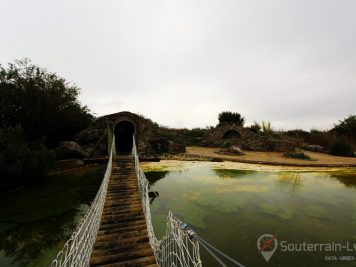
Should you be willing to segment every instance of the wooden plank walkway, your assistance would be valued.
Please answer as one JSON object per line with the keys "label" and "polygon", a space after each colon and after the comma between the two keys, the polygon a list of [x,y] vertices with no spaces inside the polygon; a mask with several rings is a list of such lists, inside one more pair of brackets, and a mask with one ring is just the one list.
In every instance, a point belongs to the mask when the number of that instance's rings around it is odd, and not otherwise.
{"label": "wooden plank walkway", "polygon": [[90,266],[109,266],[116,267],[137,266],[158,267],[151,247],[149,241],[146,223],[142,207],[135,170],[134,161],[131,156],[117,156],[113,161],[113,168],[108,187],[103,213],[99,230],[92,254],[90,260]]}

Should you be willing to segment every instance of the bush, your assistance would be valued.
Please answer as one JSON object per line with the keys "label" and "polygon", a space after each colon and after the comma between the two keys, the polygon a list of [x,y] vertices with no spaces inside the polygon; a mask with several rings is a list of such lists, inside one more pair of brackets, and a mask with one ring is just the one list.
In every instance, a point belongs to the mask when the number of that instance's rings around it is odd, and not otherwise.
{"label": "bush", "polygon": [[221,146],[223,148],[230,148],[231,147],[231,143],[228,141],[226,141],[222,143]]}
{"label": "bush", "polygon": [[330,146],[329,151],[330,154],[338,156],[354,156],[353,147],[345,140],[341,138],[337,138]]}
{"label": "bush", "polygon": [[22,125],[23,133],[27,141],[43,139],[48,147],[54,148],[60,141],[69,140],[77,133],[83,129],[92,121],[93,117],[86,106],[82,106],[78,99],[80,89],[59,76],[33,64],[27,59],[22,59],[9,64],[7,68],[0,65],[0,128],[16,127],[18,125]]}
{"label": "bush", "polygon": [[312,160],[312,158],[311,158],[306,154],[302,152],[287,152],[282,155],[288,158],[291,158],[305,160]]}
{"label": "bush", "polygon": [[268,121],[268,122],[263,121],[262,124],[262,132],[266,134],[270,134],[273,133],[273,129],[271,124],[272,123]]}
{"label": "bush", "polygon": [[329,131],[325,131],[311,130],[309,134],[305,137],[304,141],[309,144],[317,145],[321,146],[325,148],[329,148],[330,146],[336,139],[337,138],[335,134]]}
{"label": "bush", "polygon": [[289,130],[285,132],[286,135],[290,137],[300,139],[300,138],[305,140],[306,139],[309,137],[310,133],[301,129],[297,129],[293,130]]}
{"label": "bush", "polygon": [[50,165],[54,160],[54,154],[46,149],[44,145],[37,141],[37,142],[28,143],[25,141],[22,128],[18,126],[19,127],[4,129],[0,129],[0,188],[4,188],[16,186],[32,182],[39,179],[45,175]]}
{"label": "bush", "polygon": [[205,136],[208,131],[208,129],[206,128],[194,128],[190,130],[189,129],[186,135],[189,137],[201,137]]}
{"label": "bush", "polygon": [[243,117],[238,113],[227,111],[223,111],[225,112],[221,112],[218,116],[219,124],[217,125],[232,124],[236,124],[240,126],[243,126],[245,122],[245,118]]}
{"label": "bush", "polygon": [[339,122],[338,124],[335,124],[333,129],[331,130],[334,131],[339,135],[343,136],[347,136],[351,138],[355,141],[356,141],[356,115],[350,115],[349,117],[344,119],[344,120]]}
{"label": "bush", "polygon": [[249,128],[252,132],[257,133],[261,130],[261,126],[258,124],[259,123],[255,121],[254,124],[249,127]]}

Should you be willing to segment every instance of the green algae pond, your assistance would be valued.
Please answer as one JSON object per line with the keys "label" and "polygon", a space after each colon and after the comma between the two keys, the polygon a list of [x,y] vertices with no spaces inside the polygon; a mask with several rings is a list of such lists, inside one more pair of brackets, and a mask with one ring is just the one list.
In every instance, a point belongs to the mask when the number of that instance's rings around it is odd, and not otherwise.
{"label": "green algae pond", "polygon": [[[265,167],[250,165],[201,162],[179,162],[172,164],[167,162],[144,165],[146,175],[151,183],[151,191],[157,191],[160,196],[152,201],[151,210],[154,229],[158,237],[163,236],[166,226],[166,217],[169,210],[195,230],[198,235],[247,267],[254,266],[356,266],[356,251],[353,245],[356,244],[356,169],[336,170],[293,169],[273,167]],[[257,248],[258,238],[265,234],[272,234],[278,242],[273,255],[267,263]],[[201,247],[203,266],[219,266]],[[325,245],[337,243],[346,246],[339,251],[334,251]],[[302,244],[314,244],[312,250],[303,251]]]}
{"label": "green algae pond", "polygon": [[[356,260],[345,256],[356,256],[354,251],[330,252],[321,251],[315,252],[281,251],[281,242],[285,240],[288,244],[311,243],[327,243],[331,242],[352,244],[356,243],[356,169],[338,170],[293,169],[233,163],[187,162],[163,161],[159,163],[143,164],[146,175],[151,183],[151,191],[158,191],[160,196],[152,201],[151,210],[153,223],[156,235],[160,237],[165,233],[167,212],[172,211],[207,241],[248,267],[257,266],[356,266]],[[90,167],[64,173],[52,175],[35,185],[27,186],[0,195],[0,267],[21,266],[36,267],[48,266],[75,228],[87,210],[101,183],[105,167]],[[273,234],[278,242],[278,248],[267,263],[257,249],[257,241],[262,234]],[[210,267],[219,265],[201,249],[203,265]],[[329,256],[344,257],[336,259]]]}
{"label": "green algae pond", "polygon": [[52,259],[54,258],[75,229],[81,219],[88,209],[91,202],[94,198],[103,178],[105,167],[86,167],[59,174],[53,174],[34,185],[24,186],[13,191],[0,193],[0,267],[17,266],[40,267],[50,265]]}

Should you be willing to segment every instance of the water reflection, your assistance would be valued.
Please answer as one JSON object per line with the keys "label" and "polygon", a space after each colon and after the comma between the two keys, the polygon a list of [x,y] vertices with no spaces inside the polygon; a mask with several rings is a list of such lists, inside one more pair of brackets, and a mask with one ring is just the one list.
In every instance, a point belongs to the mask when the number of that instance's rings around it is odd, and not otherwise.
{"label": "water reflection", "polygon": [[159,197],[159,192],[157,191],[150,191],[149,193],[148,191],[148,195],[149,199],[151,205],[152,204],[154,200],[158,197]]}
{"label": "water reflection", "polygon": [[14,192],[9,192],[5,193],[0,196],[0,267],[16,266],[39,267],[48,266],[50,262],[62,247],[65,241],[70,237],[79,221],[89,208],[88,204],[92,201],[101,182],[104,168],[86,168],[78,172],[70,172],[63,175],[57,175],[51,176],[42,184],[34,185],[22,188]]}
{"label": "water reflection", "polygon": [[303,180],[301,177],[300,173],[296,172],[281,172],[277,174],[276,181],[276,185],[280,188],[282,192],[286,193],[290,193],[292,197],[294,197],[296,192],[300,190],[303,185]]}
{"label": "water reflection", "polygon": [[236,178],[241,178],[247,175],[249,175],[255,172],[256,171],[248,170],[243,170],[225,169],[213,169],[213,170],[218,177],[221,178],[225,179]]}
{"label": "water reflection", "polygon": [[356,187],[356,171],[343,171],[341,172],[334,172],[330,174],[330,176],[336,179],[343,184],[348,187]]}
{"label": "water reflection", "polygon": [[[0,233],[0,250],[4,251],[4,256],[12,258],[12,264],[16,263],[22,266],[29,264],[32,260],[37,258],[45,251],[55,246],[60,242],[67,239],[75,228],[75,221],[72,220],[78,212],[74,210],[65,213],[60,216],[52,217],[46,219],[38,222],[34,222],[20,225],[4,232]],[[67,221],[70,217],[71,221]]]}
{"label": "water reflection", "polygon": [[147,171],[149,172],[145,172],[145,175],[151,186],[152,186],[158,181],[166,176],[169,172],[170,171]]}
{"label": "water reflection", "polygon": [[[150,188],[158,181],[164,178],[169,172],[170,171],[149,171],[144,173],[147,179],[149,182],[149,188]],[[151,191],[150,190],[149,195],[150,204],[152,204],[154,200],[158,197],[159,197],[159,192],[157,191]]]}

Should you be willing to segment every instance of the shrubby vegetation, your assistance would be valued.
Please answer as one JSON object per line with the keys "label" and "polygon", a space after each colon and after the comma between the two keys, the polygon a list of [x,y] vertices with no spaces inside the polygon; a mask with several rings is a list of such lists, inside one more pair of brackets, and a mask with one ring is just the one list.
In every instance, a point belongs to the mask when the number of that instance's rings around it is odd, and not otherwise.
{"label": "shrubby vegetation", "polygon": [[356,142],[356,115],[350,115],[350,116],[346,118],[342,121],[339,121],[339,123],[334,125],[332,131],[337,133],[338,135],[345,136],[351,139],[352,139],[352,141]]}
{"label": "shrubby vegetation", "polygon": [[268,121],[264,122],[266,121],[262,121],[261,128],[263,133],[265,134],[269,134],[273,133],[273,130],[271,122]]}
{"label": "shrubby vegetation", "polygon": [[340,156],[353,156],[354,152],[351,144],[344,139],[342,138],[337,138],[330,144],[329,151],[330,154]]}
{"label": "shrubby vegetation", "polygon": [[299,139],[299,138],[304,139],[306,139],[309,135],[310,133],[307,131],[300,129],[294,129],[296,130],[291,130],[285,131],[285,133],[287,136]]}
{"label": "shrubby vegetation", "polygon": [[247,128],[249,129],[255,133],[257,134],[257,133],[261,131],[261,127],[259,123],[255,121],[254,120],[254,124]]}
{"label": "shrubby vegetation", "polygon": [[29,141],[40,139],[43,140],[46,146],[52,148],[56,146],[60,141],[70,139],[78,132],[84,128],[92,121],[93,117],[86,106],[82,106],[77,99],[79,92],[79,88],[74,85],[70,85],[65,79],[40,67],[33,64],[27,59],[22,59],[9,64],[7,68],[0,65],[0,128],[16,127],[17,125],[21,125],[25,138]]}
{"label": "shrubby vegetation", "polygon": [[241,114],[235,112],[225,111],[223,112],[221,112],[218,116],[219,123],[218,126],[225,124],[236,124],[240,126],[243,126],[245,122],[245,118],[241,116]]}
{"label": "shrubby vegetation", "polygon": [[283,154],[285,157],[289,158],[305,160],[312,160],[308,155],[303,152],[294,151],[292,152],[287,152]]}
{"label": "shrubby vegetation", "polygon": [[250,126],[246,128],[249,129],[255,133],[257,134],[259,133],[263,133],[265,135],[275,134],[276,132],[274,130],[270,121],[262,121],[260,125],[259,123],[255,121],[253,122],[255,123]]}
{"label": "shrubby vegetation", "polygon": [[[310,132],[300,129],[278,132],[273,129],[271,122],[263,120],[261,124],[257,122],[246,128],[257,134],[280,136],[280,137],[287,136],[297,139],[300,146],[304,143],[313,145],[317,145],[325,149],[324,151],[334,155],[343,156],[354,156],[356,148],[356,115],[351,115],[335,124],[331,130],[323,131],[312,129]],[[227,124],[235,124],[243,126],[245,119],[238,113],[227,111],[219,113],[219,126]],[[287,156],[309,160],[301,153],[290,155],[285,155]]]}
{"label": "shrubby vegetation", "polygon": [[34,182],[45,175],[49,166],[53,162],[54,158],[53,152],[47,150],[47,149],[43,144],[38,141],[32,142],[30,143],[26,141],[21,126],[14,128],[0,129],[0,188],[7,188],[22,184]]}
{"label": "shrubby vegetation", "polygon": [[208,133],[211,128],[210,127],[202,128],[197,128],[189,129],[185,128],[179,129],[174,129],[162,126],[161,126],[157,128],[157,130],[161,135],[170,140],[174,142],[179,144],[190,145],[198,145],[203,137]]}
{"label": "shrubby vegetation", "polygon": [[299,139],[306,143],[321,146],[325,148],[327,152],[333,155],[344,156],[353,156],[356,148],[356,115],[350,115],[350,116],[341,121],[337,124],[329,131],[321,131],[313,129],[309,132],[301,130],[297,130],[287,131],[286,134],[291,137]]}
{"label": "shrubby vegetation", "polygon": [[221,145],[222,148],[230,148],[231,147],[231,143],[228,141],[224,141]]}
{"label": "shrubby vegetation", "polygon": [[79,88],[57,75],[31,63],[30,59],[22,59],[9,64],[6,68],[0,64],[0,133],[1,137],[0,144],[0,187],[4,184],[11,184],[16,185],[31,181],[44,175],[53,157],[48,150],[57,146],[60,141],[71,139],[78,132],[84,128],[92,121],[93,117],[86,106],[82,106],[78,100]]}

